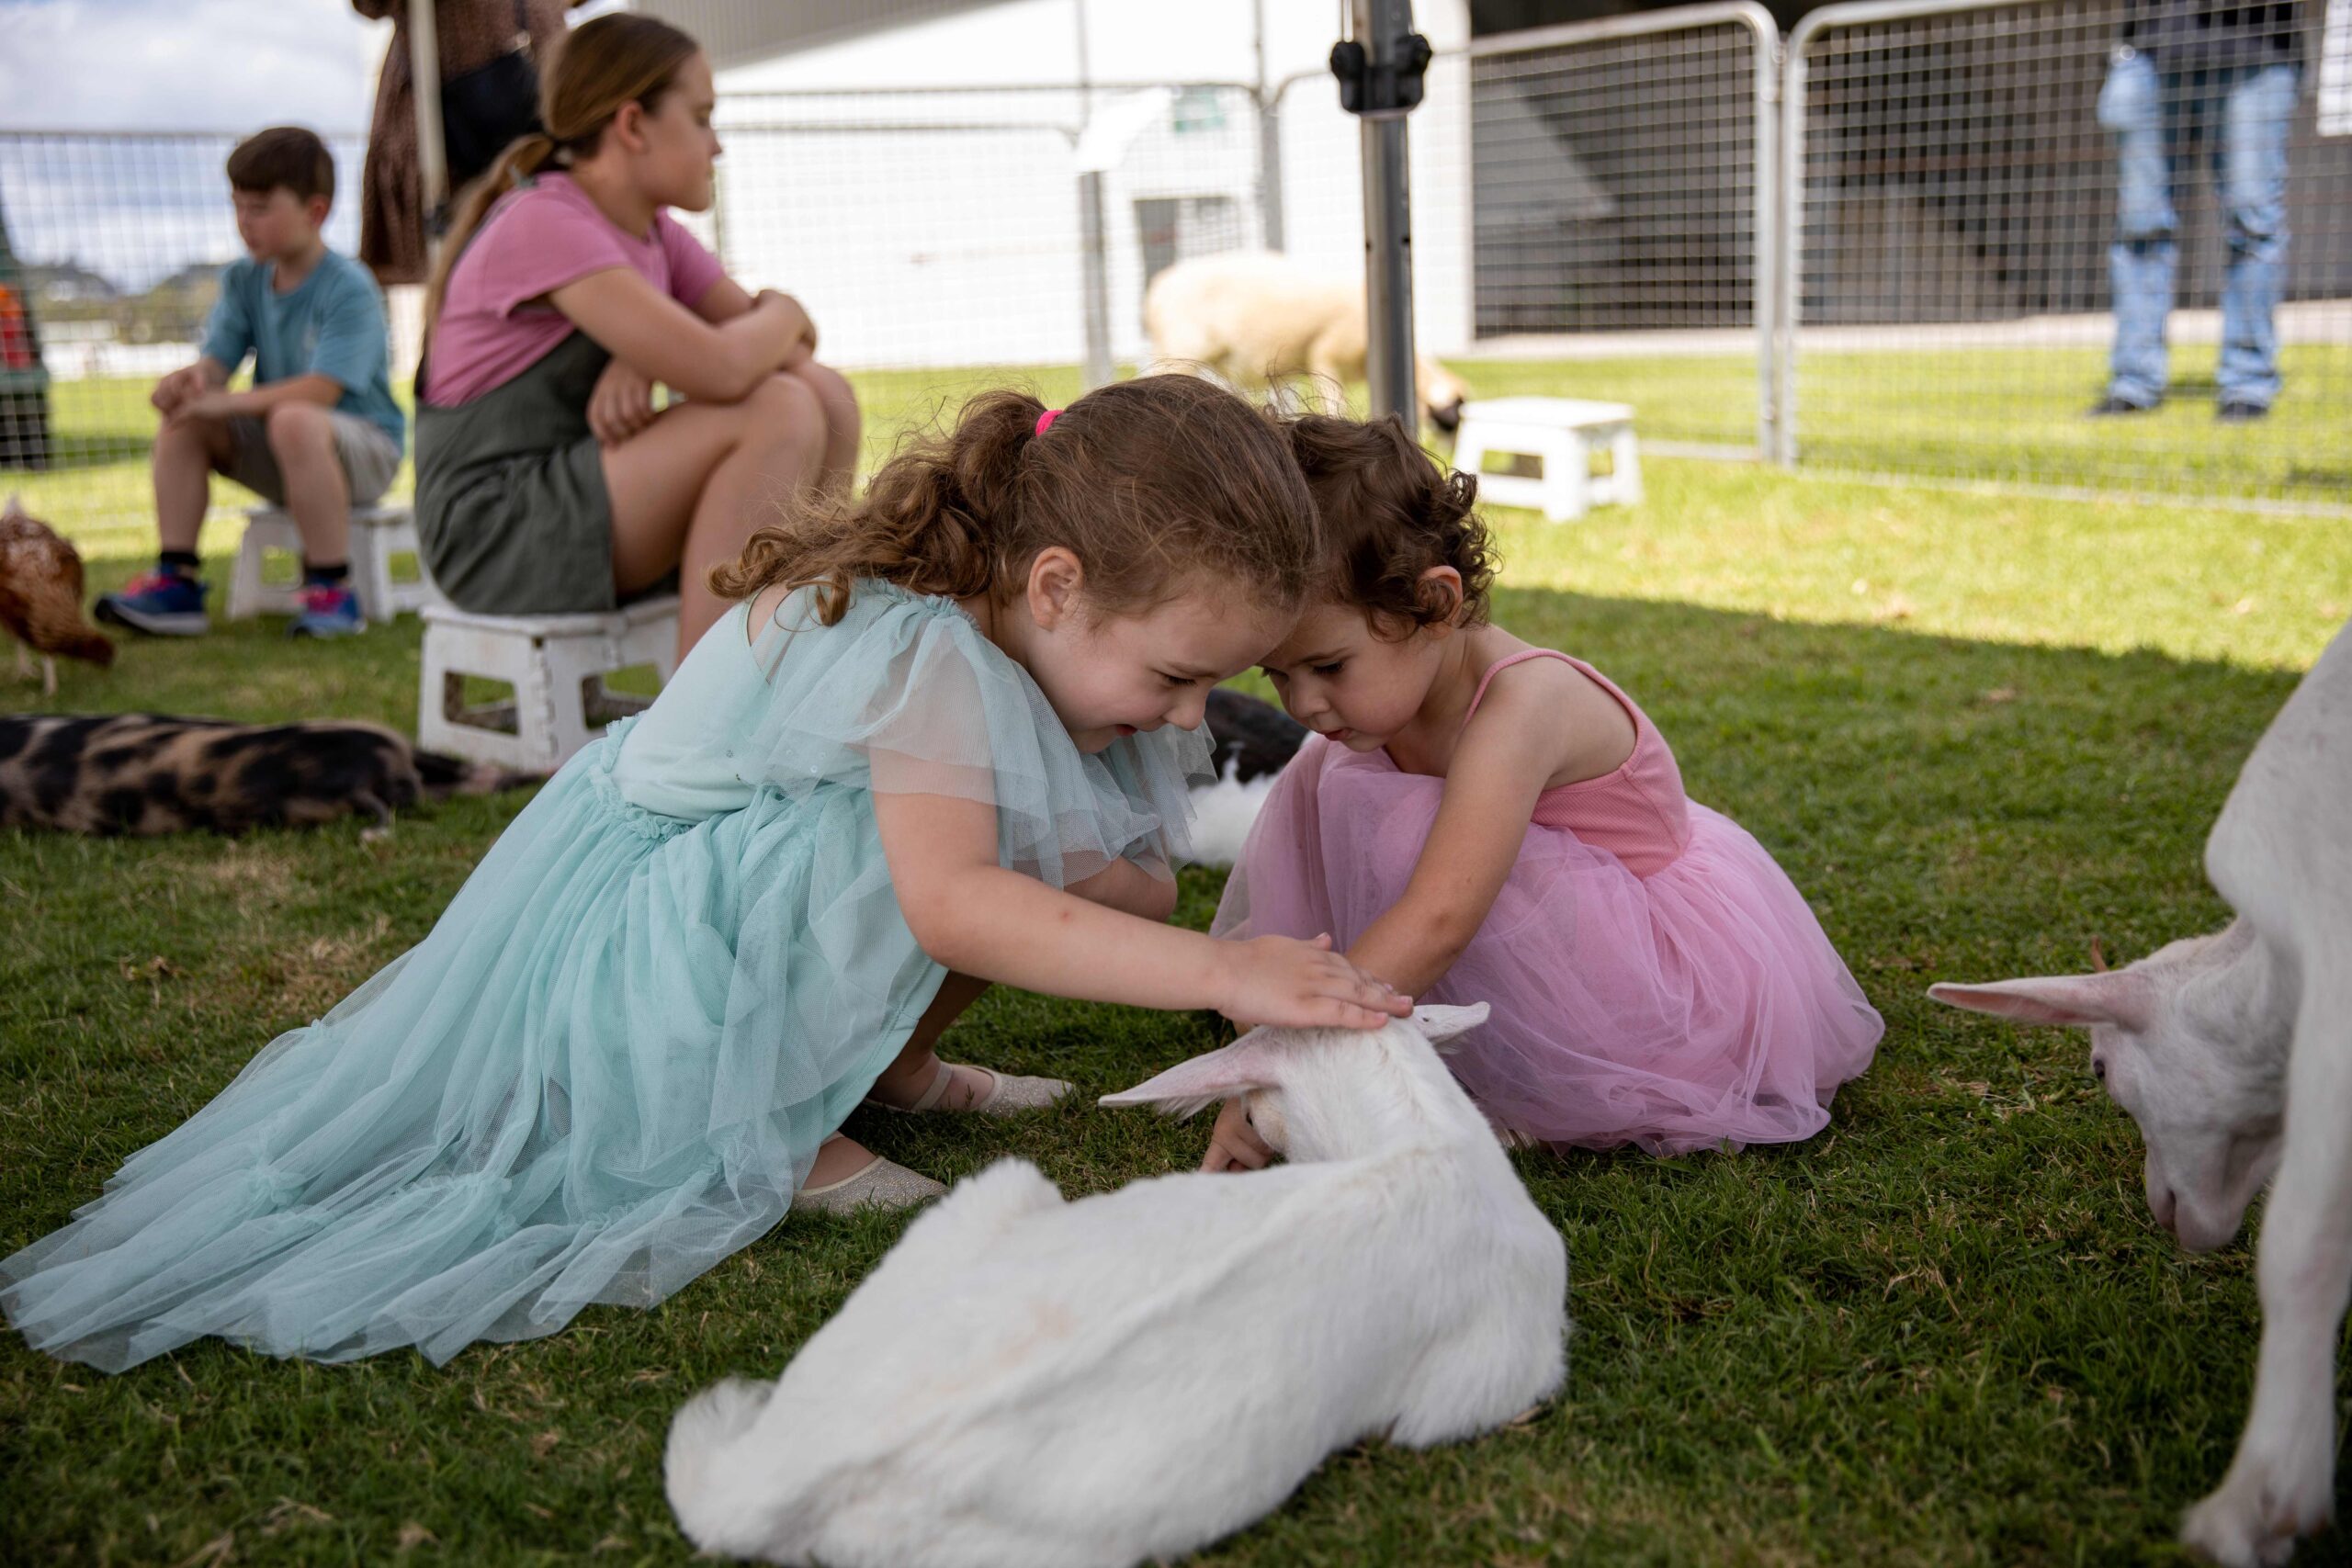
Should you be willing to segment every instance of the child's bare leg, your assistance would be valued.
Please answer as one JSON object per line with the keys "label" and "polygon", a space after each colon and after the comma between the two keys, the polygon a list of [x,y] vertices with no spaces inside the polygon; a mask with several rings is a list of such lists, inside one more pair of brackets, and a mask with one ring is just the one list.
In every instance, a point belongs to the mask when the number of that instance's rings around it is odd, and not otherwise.
{"label": "child's bare leg", "polygon": [[788,376],[770,376],[743,400],[731,404],[688,403],[664,411],[648,428],[602,456],[611,505],[616,586],[624,594],[641,592],[674,570],[680,575],[680,659],[728,607],[707,587],[709,569],[739,555],[752,530],[775,517],[780,505],[804,485],[815,483],[828,437],[818,395],[808,383]]}
{"label": "child's bare leg", "polygon": [[[989,987],[987,981],[951,971],[898,1056],[876,1080],[870,1095],[887,1104],[909,1104],[917,1100],[935,1078],[940,1065],[934,1047],[950,1024]],[[1165,921],[1172,913],[1176,898],[1173,882],[1137,884],[1134,879],[1108,873],[1070,886],[1070,892],[1148,919]],[[822,1147],[808,1181],[818,1186],[853,1174],[874,1156],[861,1145],[843,1136]],[[941,1110],[965,1110],[987,1089],[983,1074],[959,1074],[938,1103]]]}
{"label": "child's bare leg", "polygon": [[[945,1031],[989,986],[987,981],[951,971],[898,1056],[877,1079],[869,1094],[888,1105],[910,1105],[921,1099],[935,1078],[939,1064],[934,1046]],[[951,1084],[938,1104],[944,1110],[966,1109],[984,1087],[984,1082],[969,1082],[961,1077]]]}
{"label": "child's bare leg", "polygon": [[228,423],[220,419],[189,419],[167,422],[157,434],[151,457],[160,547],[166,551],[195,552],[209,502],[210,474],[229,464],[232,451]]}
{"label": "child's bare leg", "polygon": [[827,436],[819,484],[826,490],[845,490],[854,480],[861,451],[862,418],[854,389],[839,372],[811,360],[786,373],[811,387],[825,418]]}
{"label": "child's bare leg", "polygon": [[301,542],[305,568],[343,566],[349,558],[350,489],[337,453],[330,411],[313,402],[285,402],[271,408],[265,417],[266,436],[285,484],[285,508],[293,516]]}

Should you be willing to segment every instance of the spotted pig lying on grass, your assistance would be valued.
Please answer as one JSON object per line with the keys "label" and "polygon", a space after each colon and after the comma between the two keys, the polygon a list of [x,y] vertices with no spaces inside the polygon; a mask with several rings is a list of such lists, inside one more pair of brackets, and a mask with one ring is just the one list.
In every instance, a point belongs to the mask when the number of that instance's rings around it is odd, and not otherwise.
{"label": "spotted pig lying on grass", "polygon": [[415,750],[404,737],[379,725],[343,720],[246,726],[216,719],[133,715],[0,716],[0,825],[88,834],[152,836],[198,829],[235,835],[263,826],[312,826],[359,814],[389,826],[394,811],[424,799],[489,793],[537,780]]}

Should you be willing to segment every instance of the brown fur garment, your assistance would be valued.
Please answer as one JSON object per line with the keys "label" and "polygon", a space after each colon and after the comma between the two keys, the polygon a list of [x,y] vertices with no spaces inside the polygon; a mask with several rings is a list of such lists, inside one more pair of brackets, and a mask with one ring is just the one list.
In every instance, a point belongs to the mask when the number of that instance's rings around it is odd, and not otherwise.
{"label": "brown fur garment", "polygon": [[234,835],[262,826],[312,826],[356,814],[388,824],[394,811],[422,799],[492,791],[532,780],[415,751],[406,738],[384,727],[357,721],[309,721],[260,727],[211,719],[134,714],[101,716],[0,716],[0,825],[100,835],[153,835],[204,829]]}

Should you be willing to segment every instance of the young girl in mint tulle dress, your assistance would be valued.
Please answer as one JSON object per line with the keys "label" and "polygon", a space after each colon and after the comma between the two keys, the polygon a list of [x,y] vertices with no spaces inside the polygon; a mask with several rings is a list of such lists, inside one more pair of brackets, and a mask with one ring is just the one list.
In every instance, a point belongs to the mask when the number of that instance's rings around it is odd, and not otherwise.
{"label": "young girl in mint tulle dress", "polygon": [[655,705],[574,758],[496,842],[431,932],[319,1021],[277,1038],[197,1116],[131,1158],[73,1223],[0,1263],[0,1306],[34,1347],[111,1371],[211,1334],[270,1353],[340,1360],[407,1345],[441,1362],[469,1343],[551,1334],[590,1303],[655,1303],[801,1206],[912,1201],[940,1188],[834,1135],[861,1100],[912,1111],[995,1111],[1044,1102],[1069,1086],[939,1064],[932,1043],[989,980],[1059,995],[1299,1023],[1375,1025],[1408,1006],[1322,944],[1277,938],[1229,943],[1169,927],[1190,781],[1207,773],[1202,722],[1208,688],[1265,655],[1289,628],[1316,557],[1312,502],[1275,425],[1202,380],[1163,376],[1102,388],[1057,416],[1014,392],[977,399],[945,439],[895,457],[859,502],[811,503],[786,525],[763,530],[717,586],[741,602],[699,641]]}
{"label": "young girl in mint tulle dress", "polygon": [[[1491,550],[1473,510],[1476,479],[1442,470],[1395,425],[1308,416],[1293,423],[1293,445],[1321,513],[1327,563],[1305,615],[1264,665],[1292,715],[1317,732],[1278,779],[1235,870],[1213,929],[1220,936],[1331,933],[1360,967],[1429,1002],[1487,1002],[1492,1015],[1448,1060],[1465,1087],[1506,1133],[1546,1144],[1597,1147],[1631,1143],[1655,1154],[1805,1139],[1824,1126],[1834,1089],[1867,1066],[1883,1027],[1792,884],[1757,840],[1724,816],[1687,799],[1668,742],[1629,697],[1589,663],[1526,643],[1487,620]],[[1267,1156],[1236,1102],[1217,1121],[1207,1168],[1261,1165]]]}

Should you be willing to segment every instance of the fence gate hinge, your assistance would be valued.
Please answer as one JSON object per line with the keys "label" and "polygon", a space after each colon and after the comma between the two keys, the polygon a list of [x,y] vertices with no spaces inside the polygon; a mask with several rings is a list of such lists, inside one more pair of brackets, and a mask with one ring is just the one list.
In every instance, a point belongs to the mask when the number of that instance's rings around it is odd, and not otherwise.
{"label": "fence gate hinge", "polygon": [[1391,118],[1408,113],[1423,101],[1425,73],[1434,52],[1425,35],[1410,33],[1398,39],[1387,58],[1375,61],[1364,42],[1351,39],[1336,43],[1329,55],[1329,65],[1340,85],[1341,108],[1347,113],[1375,118]]}

